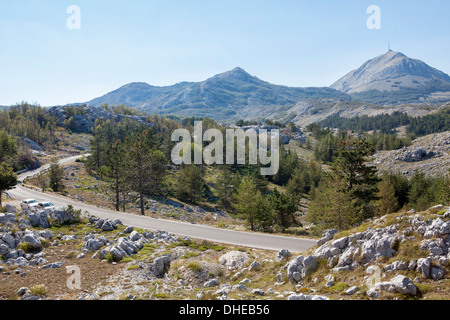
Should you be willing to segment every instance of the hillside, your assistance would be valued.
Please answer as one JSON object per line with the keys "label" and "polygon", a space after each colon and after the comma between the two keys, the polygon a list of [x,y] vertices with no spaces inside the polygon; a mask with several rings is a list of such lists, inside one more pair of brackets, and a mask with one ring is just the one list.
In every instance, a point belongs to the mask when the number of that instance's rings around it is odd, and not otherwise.
{"label": "hillside", "polygon": [[151,113],[164,114],[174,114],[182,116],[200,116],[223,120],[257,117],[262,113],[272,113],[294,105],[300,101],[306,99],[338,98],[348,100],[349,96],[333,89],[327,88],[295,88],[270,84],[251,75],[240,68],[236,68],[230,71],[216,75],[202,82],[183,82],[169,87],[157,87],[142,83],[131,83],[105,95],[88,102],[88,105],[99,106],[105,103],[112,104],[125,104]]}
{"label": "hillside", "polygon": [[441,177],[449,174],[450,162],[450,131],[433,134],[417,138],[409,147],[391,151],[380,151],[375,154],[373,162],[377,167],[381,171],[398,172],[410,177],[419,172],[431,177]]}
{"label": "hillside", "polygon": [[349,94],[357,100],[381,104],[392,104],[431,101],[448,101],[450,89],[450,76],[434,68],[419,60],[410,58],[399,52],[389,51],[384,54],[369,60],[357,69],[350,72],[329,87]]}
{"label": "hillside", "polygon": [[[19,211],[9,204],[6,214],[0,214],[2,229],[0,240],[2,281],[0,299],[125,300],[172,300],[185,299],[208,300],[212,299],[267,300],[410,299],[448,299],[450,294],[448,283],[449,260],[450,208],[437,206],[423,212],[396,213],[378,218],[352,230],[342,233],[331,230],[324,234],[317,247],[301,255],[284,250],[277,252],[224,245],[178,237],[162,230],[155,232],[124,226],[121,222],[83,215],[69,208],[50,209],[39,214],[33,209]],[[80,279],[66,273],[66,267],[80,266]]]}
{"label": "hillside", "polygon": [[293,107],[288,109],[283,113],[276,114],[274,118],[278,120],[289,115],[289,119],[299,126],[304,127],[310,124],[324,120],[331,116],[338,116],[346,118],[352,118],[358,116],[374,116],[384,114],[391,114],[396,111],[400,112],[404,112],[413,117],[417,117],[422,116],[439,111],[444,106],[438,105],[431,106],[426,104],[422,105],[406,104],[385,106],[369,103],[354,101],[349,101],[334,99],[323,99],[321,100],[305,100],[300,102]]}
{"label": "hillside", "polygon": [[450,100],[450,76],[434,68],[419,60],[410,58],[399,52],[389,51],[384,54],[369,60],[334,83],[329,88],[323,87],[297,88],[277,85],[258,79],[239,67],[212,77],[202,82],[182,82],[171,86],[159,87],[143,83],[131,83],[100,97],[87,102],[88,105],[99,106],[106,103],[112,105],[124,104],[150,113],[208,117],[219,120],[251,119],[255,120],[274,119],[288,122],[292,120],[302,125],[322,120],[332,114],[341,114],[345,116],[378,114],[384,112],[388,113],[401,109],[415,115],[424,115],[421,105],[437,108]]}

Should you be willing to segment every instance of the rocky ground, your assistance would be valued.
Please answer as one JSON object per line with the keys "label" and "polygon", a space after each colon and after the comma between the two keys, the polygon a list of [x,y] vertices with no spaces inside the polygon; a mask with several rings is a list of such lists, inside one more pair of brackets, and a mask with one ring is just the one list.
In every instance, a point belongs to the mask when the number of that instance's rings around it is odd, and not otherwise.
{"label": "rocky ground", "polygon": [[421,172],[429,176],[437,177],[445,175],[449,173],[450,163],[450,131],[428,135],[414,140],[411,146],[397,150],[389,151],[383,151],[375,153],[373,164],[377,166],[378,170],[383,171],[398,172],[410,177],[417,172]]}
{"label": "rocky ground", "polygon": [[163,231],[152,232],[123,225],[120,221],[84,216],[70,208],[49,209],[45,211],[19,210],[8,204],[5,213],[0,214],[0,299],[62,299],[67,300],[172,299],[229,299],[312,300],[335,299],[450,299],[449,275],[450,257],[450,207],[436,206],[424,212],[397,213],[378,218],[355,229],[342,233],[331,230],[324,234],[317,246],[297,257],[286,250],[276,252],[224,245],[181,238]]}

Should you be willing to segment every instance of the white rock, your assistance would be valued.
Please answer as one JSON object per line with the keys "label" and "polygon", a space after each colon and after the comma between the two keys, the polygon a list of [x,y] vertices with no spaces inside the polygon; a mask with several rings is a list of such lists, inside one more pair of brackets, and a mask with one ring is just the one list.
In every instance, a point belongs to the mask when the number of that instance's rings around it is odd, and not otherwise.
{"label": "white rock", "polygon": [[353,286],[351,287],[345,291],[347,295],[352,295],[358,291],[360,289],[356,286]]}
{"label": "white rock", "polygon": [[241,268],[245,266],[249,261],[250,257],[247,253],[239,251],[231,251],[219,257],[219,263],[225,266],[231,267],[234,268]]}
{"label": "white rock", "polygon": [[402,294],[407,294],[416,295],[417,291],[417,289],[412,280],[402,275],[399,275],[389,281],[395,290],[396,291]]}

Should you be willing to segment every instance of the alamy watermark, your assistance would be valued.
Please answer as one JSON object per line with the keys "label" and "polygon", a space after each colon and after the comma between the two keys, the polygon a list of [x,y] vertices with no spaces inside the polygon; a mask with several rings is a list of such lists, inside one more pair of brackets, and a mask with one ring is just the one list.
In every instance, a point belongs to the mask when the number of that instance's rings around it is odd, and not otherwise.
{"label": "alamy watermark", "polygon": [[375,288],[376,284],[381,282],[381,271],[380,267],[372,265],[373,266],[369,266],[366,270],[366,274],[372,274],[367,278],[365,283],[368,288],[371,289]]}
{"label": "alamy watermark", "polygon": [[66,285],[70,290],[80,290],[81,288],[81,272],[80,267],[76,266],[77,265],[73,265],[71,266],[67,266],[66,269],[66,273],[71,274],[71,276],[67,278]]}
{"label": "alamy watermark", "polygon": [[367,28],[371,30],[380,30],[381,28],[381,10],[379,6],[377,5],[370,5],[367,9],[367,14],[370,14],[366,22]]}
{"label": "alamy watermark", "polygon": [[[248,158],[248,164],[253,165],[259,164],[270,166],[260,168],[261,175],[275,175],[279,169],[279,129],[271,129],[269,134],[266,129],[259,129],[258,132],[254,129],[245,130],[241,129],[226,129],[225,144],[224,149],[224,138],[222,132],[217,129],[208,129],[203,133],[202,121],[195,121],[193,135],[186,129],[176,129],[172,134],[171,140],[177,143],[173,149],[171,155],[171,159],[174,164],[205,164],[209,165],[216,164],[232,164],[245,165]],[[204,148],[203,147],[203,142],[212,142]],[[245,143],[248,139],[248,145]]]}
{"label": "alamy watermark", "polygon": [[66,25],[69,30],[80,30],[81,28],[81,10],[79,6],[75,5],[71,5],[66,9],[66,13],[70,15],[67,19],[66,21]]}

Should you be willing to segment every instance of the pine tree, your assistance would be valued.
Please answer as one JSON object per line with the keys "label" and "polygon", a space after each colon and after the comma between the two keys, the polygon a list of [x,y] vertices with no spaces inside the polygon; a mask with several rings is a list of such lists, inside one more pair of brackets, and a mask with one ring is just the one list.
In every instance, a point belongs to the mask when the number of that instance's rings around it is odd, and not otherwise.
{"label": "pine tree", "polygon": [[284,230],[292,225],[294,218],[294,214],[298,208],[296,198],[288,193],[280,192],[276,187],[270,196],[268,200],[270,205],[274,212],[275,216],[275,222],[277,226]]}
{"label": "pine tree", "polygon": [[61,191],[63,187],[63,181],[62,183],[63,177],[63,168],[61,168],[56,158],[51,158],[51,163],[49,169],[49,187],[55,192]]}
{"label": "pine tree", "polygon": [[17,176],[13,171],[11,167],[9,166],[4,162],[3,161],[0,165],[0,207],[2,206],[2,202],[1,200],[3,192],[4,192],[13,188],[17,183]]}
{"label": "pine tree", "polygon": [[234,197],[235,201],[234,207],[239,216],[247,221],[252,231],[256,230],[261,224],[264,229],[271,220],[271,216],[272,212],[268,210],[267,204],[263,202],[263,198],[261,193],[258,189],[257,184],[252,176],[244,176],[236,190]]}
{"label": "pine tree", "polygon": [[125,155],[124,144],[118,139],[114,144],[107,149],[106,154],[106,161],[108,165],[107,176],[112,180],[110,184],[111,188],[115,195],[114,200],[115,206],[115,210],[118,211],[120,210],[121,191],[125,188],[125,185],[127,169],[125,159],[126,159]]}
{"label": "pine tree", "polygon": [[14,139],[9,136],[5,130],[1,130],[0,133],[0,163],[5,161],[9,161],[15,155],[17,151],[17,147],[15,142]]}
{"label": "pine tree", "polygon": [[205,184],[200,166],[194,165],[192,164],[183,166],[177,173],[177,180],[175,186],[175,194],[178,199],[196,204],[203,198],[204,188],[205,190]]}
{"label": "pine tree", "polygon": [[397,200],[395,196],[395,190],[393,186],[388,179],[384,179],[379,183],[378,188],[379,190],[378,195],[377,206],[378,204],[377,211],[378,215],[382,216],[388,214],[395,212],[398,208],[398,204]]}
{"label": "pine tree", "polygon": [[358,202],[358,205],[364,206],[364,214],[365,218],[371,218],[374,214],[374,207],[372,201],[377,200],[377,192],[378,194],[377,184],[381,179],[378,177],[376,168],[367,164],[368,157],[374,153],[373,145],[365,139],[362,140],[353,139],[349,140],[341,140],[339,144],[338,156],[333,163],[331,168],[335,175],[339,177],[345,184],[346,188]]}
{"label": "pine tree", "polygon": [[315,198],[311,201],[308,213],[306,217],[307,221],[318,226],[323,230],[333,228],[340,230],[345,230],[358,225],[363,221],[363,217],[362,212],[363,208],[354,197],[351,192],[348,192],[346,185],[346,181],[337,175],[330,175],[320,183],[315,193]]}
{"label": "pine tree", "polygon": [[166,166],[164,154],[160,151],[156,149],[157,145],[156,132],[152,129],[145,129],[132,135],[127,142],[127,164],[128,168],[127,175],[127,180],[132,190],[139,194],[139,198],[141,215],[145,215],[145,205],[144,194],[153,194],[157,193],[161,190],[163,179],[166,173]]}
{"label": "pine tree", "polygon": [[232,210],[233,191],[234,187],[233,183],[234,179],[231,172],[227,166],[223,166],[219,174],[217,182],[217,188],[216,188],[219,201],[222,207],[226,210]]}

